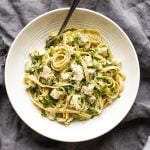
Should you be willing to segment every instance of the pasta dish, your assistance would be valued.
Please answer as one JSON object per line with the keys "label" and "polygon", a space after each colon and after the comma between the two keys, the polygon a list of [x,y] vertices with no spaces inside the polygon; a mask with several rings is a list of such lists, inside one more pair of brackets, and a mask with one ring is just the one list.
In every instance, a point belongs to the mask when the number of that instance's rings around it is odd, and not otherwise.
{"label": "pasta dish", "polygon": [[78,29],[73,28],[65,30],[59,37],[52,41],[50,36],[46,41],[46,45],[45,48],[32,51],[29,56],[30,56],[30,60],[27,61],[25,67],[25,73],[24,80],[27,90],[30,95],[33,102],[41,111],[43,116],[45,116],[52,120],[56,120],[58,122],[63,124],[68,125],[74,120],[86,120],[98,115],[102,112],[102,110],[120,96],[121,91],[123,90],[123,86],[125,77],[121,70],[121,63],[114,59],[109,46],[99,31],[92,29]]}

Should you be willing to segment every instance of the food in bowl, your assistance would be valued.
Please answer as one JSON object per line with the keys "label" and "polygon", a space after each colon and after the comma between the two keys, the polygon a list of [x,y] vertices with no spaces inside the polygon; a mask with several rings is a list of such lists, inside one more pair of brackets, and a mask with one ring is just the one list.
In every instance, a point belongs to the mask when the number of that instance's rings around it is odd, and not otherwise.
{"label": "food in bowl", "polygon": [[68,125],[74,120],[87,120],[91,118],[100,114],[104,108],[110,104],[119,97],[121,92],[123,88],[125,76],[121,69],[121,63],[114,59],[109,46],[105,40],[100,32],[94,29],[78,29],[73,28],[65,30],[60,36],[58,36],[55,40],[51,40],[51,35],[46,42],[45,48],[32,51],[30,54],[30,60],[28,60],[25,66],[25,75],[24,79],[28,93],[29,93],[34,104],[41,110],[42,114],[52,120],[55,120],[63,124]]}

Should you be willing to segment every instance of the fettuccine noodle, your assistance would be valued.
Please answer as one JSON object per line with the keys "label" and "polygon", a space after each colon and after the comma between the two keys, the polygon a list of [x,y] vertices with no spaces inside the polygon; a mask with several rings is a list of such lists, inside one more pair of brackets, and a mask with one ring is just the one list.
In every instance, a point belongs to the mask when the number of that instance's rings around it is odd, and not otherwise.
{"label": "fettuccine noodle", "polygon": [[74,120],[84,120],[89,119],[101,113],[103,109],[113,102],[113,101],[119,97],[121,92],[123,88],[125,76],[121,69],[121,64],[113,58],[112,54],[108,45],[104,40],[102,36],[98,31],[91,29],[72,29],[68,29],[62,34],[53,41],[50,40],[51,36],[46,42],[46,48],[32,51],[30,55],[30,60],[26,62],[25,71],[25,75],[24,80],[28,91],[34,104],[41,110],[42,114],[52,120],[55,120],[63,124],[68,125]]}

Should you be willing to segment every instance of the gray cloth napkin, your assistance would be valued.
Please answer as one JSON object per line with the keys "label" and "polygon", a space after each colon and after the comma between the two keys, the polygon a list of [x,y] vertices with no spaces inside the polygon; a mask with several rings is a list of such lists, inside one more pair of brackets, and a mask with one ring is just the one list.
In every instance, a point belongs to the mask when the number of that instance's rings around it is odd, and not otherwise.
{"label": "gray cloth napkin", "polygon": [[5,58],[9,47],[20,30],[29,22],[36,17],[47,11],[58,8],[63,7],[69,7],[72,0],[0,0],[0,150],[85,150],[83,149],[89,150],[93,149],[96,150],[141,150],[146,142],[148,135],[150,135],[150,0],[83,0],[79,7],[82,7],[94,10],[103,14],[109,17],[120,25],[126,32],[132,41],[135,47],[140,62],[141,74],[141,81],[139,91],[134,105],[129,113],[125,119],[114,129],[105,135],[101,137],[89,141],[78,143],[68,143],[60,142],[48,139],[42,136],[31,130],[28,126],[24,124],[16,114],[13,109],[9,102],[6,92],[4,82],[4,74]]}

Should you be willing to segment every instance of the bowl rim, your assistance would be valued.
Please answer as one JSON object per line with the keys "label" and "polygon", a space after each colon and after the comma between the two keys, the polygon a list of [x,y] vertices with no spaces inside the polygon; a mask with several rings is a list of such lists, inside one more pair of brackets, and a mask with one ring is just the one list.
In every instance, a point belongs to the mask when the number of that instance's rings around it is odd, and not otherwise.
{"label": "bowl rim", "polygon": [[128,111],[122,116],[119,122],[117,122],[110,128],[106,131],[100,135],[96,135],[92,137],[89,137],[85,139],[77,140],[78,139],[70,140],[57,139],[54,137],[50,137],[47,135],[33,128],[35,127],[29,125],[31,124],[29,123],[22,117],[21,116],[15,107],[15,105],[13,104],[11,96],[9,94],[7,82],[8,71],[7,66],[8,66],[9,58],[10,57],[14,46],[16,42],[19,38],[20,36],[32,23],[45,16],[56,12],[67,10],[69,10],[69,7],[63,7],[65,8],[60,8],[49,11],[42,14],[37,17],[29,22],[30,23],[26,24],[18,34],[12,43],[9,49],[5,64],[5,68],[4,75],[5,85],[9,101],[11,104],[14,110],[21,120],[31,129],[37,133],[50,139],[57,140],[55,141],[68,142],[81,142],[91,140],[101,136],[109,132],[113,129],[118,125],[119,125],[122,120],[124,119],[131,109],[134,103],[135,102],[139,87],[140,81],[140,67],[138,59],[137,54],[133,45],[130,39],[122,28],[116,23],[111,19],[108,17],[104,15],[99,12],[94,11],[89,9],[83,8],[79,8],[81,7],[76,8],[76,10],[94,14],[95,15],[97,15],[105,19],[109,22],[111,22],[114,26],[118,27],[117,28],[124,36],[130,45],[133,50],[134,56],[135,56],[135,60],[137,67],[137,75],[138,79],[137,88],[135,92],[135,95],[133,99],[134,99],[130,107],[128,107]]}

